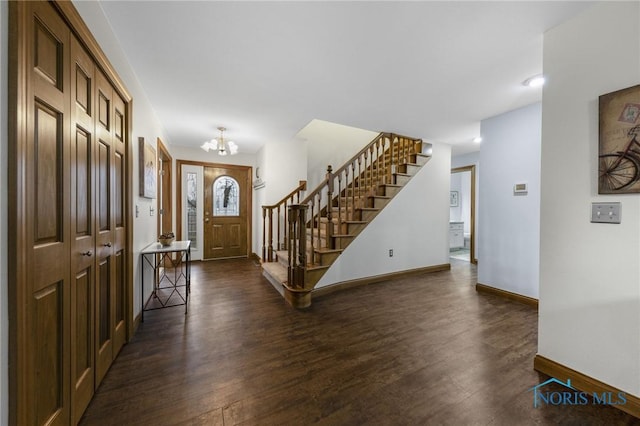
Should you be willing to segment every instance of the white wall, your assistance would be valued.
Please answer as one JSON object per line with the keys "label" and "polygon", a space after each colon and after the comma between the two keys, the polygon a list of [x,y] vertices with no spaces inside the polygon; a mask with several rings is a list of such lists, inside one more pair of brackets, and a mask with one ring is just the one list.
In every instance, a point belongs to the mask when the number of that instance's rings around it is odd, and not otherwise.
{"label": "white wall", "polygon": [[8,195],[7,190],[8,124],[8,96],[6,88],[8,87],[8,2],[0,0],[0,168],[1,172],[0,177],[0,424],[4,425],[8,424],[8,306],[7,301],[8,293],[8,274],[7,265],[8,257],[7,224],[8,206],[7,199]]}
{"label": "white wall", "polygon": [[[453,156],[451,162],[452,162],[451,167],[454,168],[468,166],[472,165],[476,165],[477,170],[479,166],[480,151],[476,151],[470,153],[461,155]],[[478,181],[477,176],[476,177],[476,181]],[[478,173],[478,170],[475,171]]]}
{"label": "white wall", "polygon": [[[480,172],[478,238],[478,283],[538,299],[539,275],[540,164],[541,128],[541,104],[537,103],[481,121],[482,147],[480,153],[482,168]],[[523,182],[528,184],[528,195],[513,195],[514,184]]]}
{"label": "white wall", "polygon": [[[348,247],[317,284],[317,288],[345,281],[395,272],[449,263],[449,236],[448,232],[449,212],[449,194],[451,149],[449,145],[441,144],[433,144],[433,157],[375,218],[371,224]],[[394,250],[394,257],[388,257],[389,248]]]}
{"label": "white wall", "polygon": [[298,133],[298,137],[304,139],[307,147],[307,178],[310,190],[314,190],[325,177],[328,164],[336,170],[353,157],[379,134],[372,131],[352,127],[315,119]]}
{"label": "white wall", "polygon": [[[574,19],[551,30],[544,36],[544,72],[548,81],[543,93],[541,229],[540,245],[539,354],[632,394],[640,396],[640,211],[640,198],[639,194],[599,196],[597,192],[598,170],[598,96],[640,83],[640,2],[605,2],[596,4]],[[622,202],[622,225],[590,224],[590,203],[595,202],[617,202]]]}
{"label": "white wall", "polygon": [[307,171],[306,167],[307,151],[305,144],[299,141],[292,141],[283,143],[268,143],[264,146],[263,153],[263,160],[260,170],[261,176],[265,183],[265,202],[268,204],[275,204],[299,185],[299,181],[307,179]]}
{"label": "white wall", "polygon": [[[157,200],[144,198],[138,195],[138,137],[144,137],[145,141],[156,147],[156,141],[159,136],[170,151],[170,141],[158,119],[134,71],[131,67],[98,2],[80,1],[73,1],[74,5],[89,28],[127,88],[133,99],[133,114],[132,133],[133,155],[133,205],[139,207],[140,213],[139,217],[134,218],[133,228],[134,300],[134,316],[140,312],[141,297],[140,292],[140,267],[141,263],[139,253],[143,248],[157,239]],[[145,279],[145,298],[150,294],[152,282],[151,275]],[[150,216],[150,207],[154,208],[154,215]]]}
{"label": "white wall", "polygon": [[[253,235],[252,239],[253,243],[253,253],[257,254],[262,259],[262,243],[263,245],[262,236],[263,231],[262,228],[263,225],[262,220],[262,205],[268,205],[266,195],[267,187],[265,183],[265,187],[253,191],[254,198],[253,211],[253,216],[259,218],[253,227]],[[265,153],[266,147],[264,146],[256,153],[256,167],[259,167],[260,178],[266,183],[264,172],[266,170],[265,157]]]}
{"label": "white wall", "polygon": [[[272,205],[278,202],[297,187],[302,180],[307,180],[307,146],[303,141],[293,140],[288,142],[268,143],[260,150],[257,163],[260,168],[260,175],[265,183],[265,187],[254,192],[260,198],[260,204],[256,205],[257,211],[257,220],[254,229],[256,249],[255,253],[262,257],[262,205]],[[303,192],[301,200],[305,196]],[[274,234],[274,245],[276,239]]]}

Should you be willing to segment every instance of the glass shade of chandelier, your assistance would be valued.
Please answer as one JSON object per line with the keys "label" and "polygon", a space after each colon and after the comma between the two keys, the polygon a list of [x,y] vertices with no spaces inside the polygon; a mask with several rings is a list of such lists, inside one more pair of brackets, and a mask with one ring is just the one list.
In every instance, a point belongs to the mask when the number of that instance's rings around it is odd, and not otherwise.
{"label": "glass shade of chandelier", "polygon": [[217,152],[218,155],[223,156],[230,155],[234,155],[238,153],[238,147],[236,143],[232,141],[225,140],[223,136],[224,131],[226,131],[226,127],[220,127],[216,128],[220,131],[220,136],[209,141],[204,142],[201,148],[207,152],[211,150]]}

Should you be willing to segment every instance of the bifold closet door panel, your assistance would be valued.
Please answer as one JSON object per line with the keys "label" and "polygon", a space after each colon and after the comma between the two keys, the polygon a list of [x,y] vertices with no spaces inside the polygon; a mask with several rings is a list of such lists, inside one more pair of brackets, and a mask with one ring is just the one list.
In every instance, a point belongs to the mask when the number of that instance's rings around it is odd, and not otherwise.
{"label": "bifold closet door panel", "polygon": [[114,124],[113,91],[109,82],[101,72],[96,72],[96,110],[97,118],[95,122],[96,144],[96,161],[95,165],[96,183],[96,275],[96,386],[101,382],[109,367],[114,357],[113,336],[114,310],[113,297],[115,289],[114,228],[114,220],[111,206],[115,190],[112,169],[114,165],[114,150],[112,134]]}
{"label": "bifold closet door panel", "polygon": [[126,135],[127,123],[126,104],[114,89],[113,96],[114,123],[112,132],[113,160],[111,171],[113,178],[113,193],[110,204],[112,212],[114,270],[114,290],[112,295],[113,341],[113,357],[115,358],[126,340],[127,333],[126,320],[127,315],[126,280],[126,260],[127,256],[126,249],[127,239],[126,192]]}
{"label": "bifold closet door panel", "polygon": [[19,322],[22,327],[18,334],[23,344],[19,355],[21,368],[18,373],[22,378],[17,390],[26,402],[18,406],[17,419],[24,424],[38,424],[65,425],[69,423],[70,407],[69,377],[70,353],[70,302],[71,276],[69,267],[70,245],[69,221],[70,215],[69,185],[70,181],[70,153],[71,149],[69,56],[70,48],[70,30],[47,2],[29,2],[26,8],[26,83],[27,133],[23,159],[24,181],[23,190],[26,203],[23,220],[27,267],[25,271],[27,286],[18,290],[23,293],[24,305],[20,305]]}
{"label": "bifold closet door panel", "polygon": [[95,66],[90,56],[73,36],[71,42],[71,111],[72,115],[71,154],[71,213],[70,217],[71,241],[71,275],[72,279],[71,302],[71,413],[74,425],[79,421],[94,394],[95,384],[95,278],[96,274],[95,263],[96,242],[95,233],[95,175],[93,166],[95,159],[94,117],[95,113],[94,98]]}

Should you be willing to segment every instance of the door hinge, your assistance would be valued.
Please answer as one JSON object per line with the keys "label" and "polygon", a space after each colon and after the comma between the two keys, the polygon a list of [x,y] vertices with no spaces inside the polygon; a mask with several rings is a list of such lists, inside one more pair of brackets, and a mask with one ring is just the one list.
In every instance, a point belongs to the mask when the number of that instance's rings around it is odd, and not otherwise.
{"label": "door hinge", "polygon": [[162,215],[164,214],[164,209],[159,209],[159,214]]}

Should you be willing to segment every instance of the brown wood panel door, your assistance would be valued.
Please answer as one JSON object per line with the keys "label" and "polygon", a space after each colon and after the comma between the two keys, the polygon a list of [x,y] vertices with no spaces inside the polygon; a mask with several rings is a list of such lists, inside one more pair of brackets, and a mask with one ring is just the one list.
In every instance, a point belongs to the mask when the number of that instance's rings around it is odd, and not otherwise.
{"label": "brown wood panel door", "polygon": [[93,164],[95,156],[94,151],[94,95],[95,67],[92,60],[73,36],[71,42],[71,117],[72,121],[70,175],[71,184],[70,199],[72,208],[70,214],[71,246],[71,392],[71,408],[72,424],[78,422],[94,394],[95,382],[95,366],[94,351],[95,295],[95,235],[94,218],[95,206],[93,185],[94,181]]}
{"label": "brown wood panel door", "polygon": [[24,376],[24,388],[18,389],[30,402],[30,406],[22,406],[17,418],[19,424],[68,424],[70,412],[69,380],[69,317],[71,278],[69,270],[69,228],[65,225],[69,220],[69,184],[70,132],[69,31],[59,16],[52,12],[50,4],[38,2],[29,3],[27,15],[31,37],[27,44],[28,77],[27,106],[32,113],[27,116],[27,139],[24,188],[27,214],[25,236],[27,246],[26,259],[29,263],[26,275],[27,290],[23,302],[25,351],[19,355],[19,374]]}
{"label": "brown wood panel door", "polygon": [[95,164],[96,176],[96,221],[95,225],[96,241],[96,322],[95,326],[96,340],[95,350],[96,358],[96,386],[100,383],[107,371],[114,357],[113,346],[113,303],[112,296],[114,289],[114,231],[111,205],[114,189],[114,183],[112,177],[112,170],[114,159],[114,149],[112,140],[113,120],[113,91],[108,81],[101,72],[96,72],[96,115],[97,119],[95,123],[96,140],[96,160]]}
{"label": "brown wood panel door", "polygon": [[114,91],[113,100],[114,110],[113,138],[113,155],[111,171],[113,186],[113,192],[111,197],[110,204],[113,232],[112,238],[113,260],[112,307],[113,349],[113,360],[126,341],[127,331],[126,317],[127,313],[126,280],[126,237],[127,233],[126,212],[126,201],[125,197],[126,191],[126,145],[125,140],[126,126],[126,116],[125,103]]}
{"label": "brown wood panel door", "polygon": [[203,255],[205,259],[217,259],[248,256],[250,232],[249,216],[251,195],[250,190],[251,171],[249,167],[235,166],[222,166],[218,167],[204,167],[204,248]]}
{"label": "brown wood panel door", "polygon": [[128,323],[132,320],[130,303],[132,266],[128,251],[131,246],[128,223],[131,213],[127,202],[130,193],[129,101],[126,92],[69,2],[10,2],[10,60],[9,161],[9,243],[12,249],[9,255],[9,380],[10,398],[9,423],[23,425],[69,425],[79,421],[94,392],[126,337]]}

